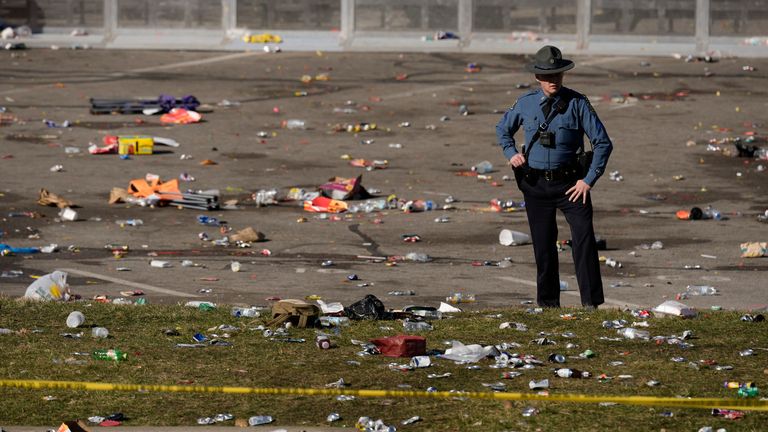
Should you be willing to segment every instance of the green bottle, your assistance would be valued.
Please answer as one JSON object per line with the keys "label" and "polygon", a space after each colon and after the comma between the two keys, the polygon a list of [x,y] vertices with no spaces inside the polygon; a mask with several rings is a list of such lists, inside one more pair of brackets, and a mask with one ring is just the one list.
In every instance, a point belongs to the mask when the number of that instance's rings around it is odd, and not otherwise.
{"label": "green bottle", "polygon": [[121,351],[117,349],[101,349],[93,352],[92,357],[99,360],[107,360],[122,361],[127,360],[127,353]]}

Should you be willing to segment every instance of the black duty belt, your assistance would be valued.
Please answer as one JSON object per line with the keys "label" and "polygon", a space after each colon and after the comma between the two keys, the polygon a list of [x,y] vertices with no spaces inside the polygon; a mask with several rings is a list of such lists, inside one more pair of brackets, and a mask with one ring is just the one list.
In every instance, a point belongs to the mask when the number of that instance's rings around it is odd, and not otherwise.
{"label": "black duty belt", "polygon": [[534,175],[544,179],[547,181],[554,181],[572,179],[577,177],[578,172],[575,166],[570,165],[551,170],[544,170],[531,168],[528,173],[529,176]]}

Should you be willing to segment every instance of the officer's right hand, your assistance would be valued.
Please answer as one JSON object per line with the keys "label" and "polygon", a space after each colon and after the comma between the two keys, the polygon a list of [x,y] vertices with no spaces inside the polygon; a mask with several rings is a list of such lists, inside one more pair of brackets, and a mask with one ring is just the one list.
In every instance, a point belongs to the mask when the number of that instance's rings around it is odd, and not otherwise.
{"label": "officer's right hand", "polygon": [[526,160],[523,154],[519,153],[517,153],[509,161],[513,168],[517,168],[525,164]]}

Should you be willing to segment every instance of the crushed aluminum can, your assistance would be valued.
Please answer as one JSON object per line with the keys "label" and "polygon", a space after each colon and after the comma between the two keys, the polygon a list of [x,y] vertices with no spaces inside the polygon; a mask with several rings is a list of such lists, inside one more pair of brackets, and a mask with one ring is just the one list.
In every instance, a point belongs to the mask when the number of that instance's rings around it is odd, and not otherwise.
{"label": "crushed aluminum can", "polygon": [[339,421],[341,418],[340,414],[336,413],[332,413],[327,416],[326,421],[330,423],[332,422]]}
{"label": "crushed aluminum can", "polygon": [[752,349],[747,349],[740,351],[739,354],[742,357],[751,356],[755,355],[754,350]]}
{"label": "crushed aluminum can", "polygon": [[229,413],[221,413],[223,414],[218,414],[214,416],[214,421],[217,422],[221,422],[230,420],[234,419],[234,415]]}
{"label": "crushed aluminum can", "polygon": [[539,338],[532,340],[532,343],[534,343],[538,345],[554,345],[557,343],[556,342],[545,337],[541,337],[543,338]]}
{"label": "crushed aluminum can", "polygon": [[202,425],[211,425],[215,423],[215,421],[213,418],[209,417],[206,417],[202,418],[198,418],[197,420],[197,424]]}

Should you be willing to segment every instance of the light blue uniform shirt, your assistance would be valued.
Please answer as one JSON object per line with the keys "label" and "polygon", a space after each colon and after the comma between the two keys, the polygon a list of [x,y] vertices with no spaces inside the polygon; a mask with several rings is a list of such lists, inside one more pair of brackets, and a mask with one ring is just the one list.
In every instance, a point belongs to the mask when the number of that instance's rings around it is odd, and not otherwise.
{"label": "light blue uniform shirt", "polygon": [[[593,161],[587,174],[583,180],[592,187],[599,177],[603,174],[613,147],[612,143],[603,125],[585,95],[564,87],[553,97],[562,99],[567,104],[565,110],[554,117],[547,131],[555,133],[555,148],[546,148],[538,141],[532,146],[527,163],[533,169],[552,170],[569,164],[574,161],[578,150],[584,146],[584,135],[586,134],[592,144],[594,152]],[[525,134],[525,146],[529,143],[538,128],[546,119],[541,107],[547,99],[542,90],[540,89],[525,94],[506,112],[496,127],[498,141],[507,160],[511,159],[518,151],[514,137],[515,133],[522,127]]]}

